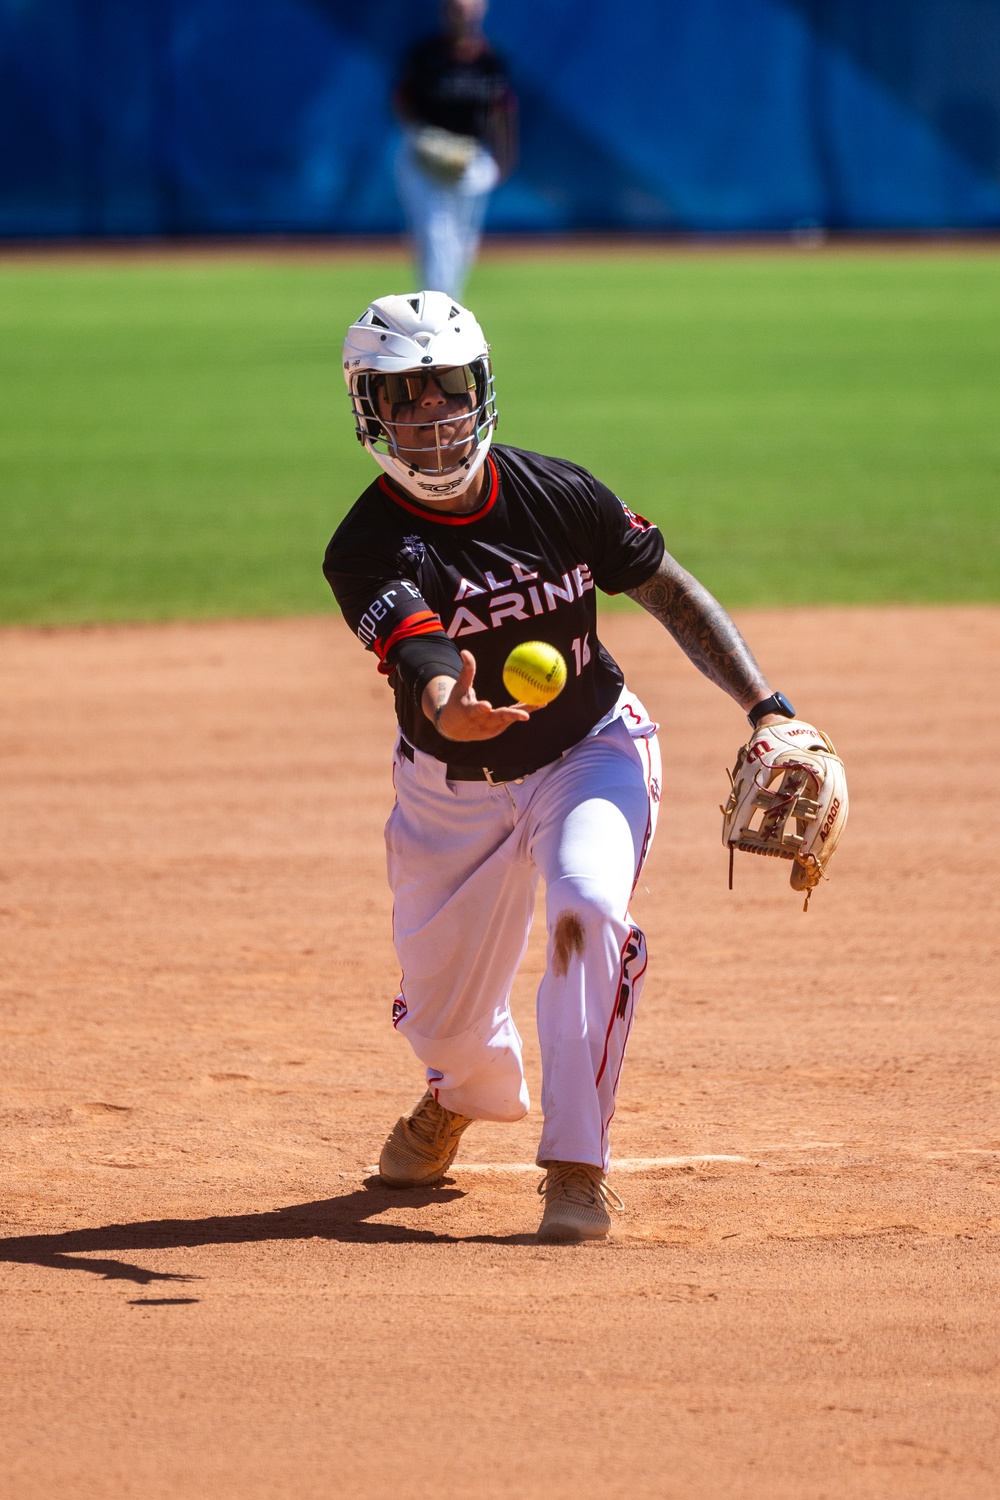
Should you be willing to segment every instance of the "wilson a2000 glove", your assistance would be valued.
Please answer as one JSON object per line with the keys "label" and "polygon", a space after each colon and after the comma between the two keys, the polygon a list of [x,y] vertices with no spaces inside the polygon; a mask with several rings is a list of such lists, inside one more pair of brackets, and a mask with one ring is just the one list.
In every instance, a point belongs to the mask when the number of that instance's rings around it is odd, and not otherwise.
{"label": "wilson a2000 glove", "polygon": [[733,856],[735,849],[794,861],[789,879],[793,889],[805,892],[804,910],[815,887],[823,877],[848,819],[848,795],[844,766],[827,736],[805,721],[793,719],[758,729],[740,751],[731,778],[731,791],[723,811],[723,841],[730,851],[730,885],[732,889]]}

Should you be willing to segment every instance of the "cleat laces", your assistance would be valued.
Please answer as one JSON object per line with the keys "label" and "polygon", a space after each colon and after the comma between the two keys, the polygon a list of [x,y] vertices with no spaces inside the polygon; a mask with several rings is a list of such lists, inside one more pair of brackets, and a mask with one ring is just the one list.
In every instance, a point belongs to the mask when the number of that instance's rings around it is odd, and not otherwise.
{"label": "cleat laces", "polygon": [[411,1147],[429,1158],[436,1158],[446,1154],[454,1138],[460,1135],[469,1121],[463,1116],[441,1106],[428,1091],[404,1123],[404,1128]]}
{"label": "cleat laces", "polygon": [[549,1165],[537,1189],[538,1195],[546,1199],[560,1199],[585,1208],[611,1208],[622,1213],[625,1207],[623,1200],[609,1185],[601,1169],[585,1163],[567,1162],[557,1162]]}

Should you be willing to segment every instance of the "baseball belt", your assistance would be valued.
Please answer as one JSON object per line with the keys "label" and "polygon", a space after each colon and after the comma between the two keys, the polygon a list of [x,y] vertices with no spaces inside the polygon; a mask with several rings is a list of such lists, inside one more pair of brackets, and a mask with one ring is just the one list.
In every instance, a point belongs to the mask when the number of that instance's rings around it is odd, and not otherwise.
{"label": "baseball belt", "polygon": [[[484,781],[494,786],[512,782],[521,782],[528,776],[561,758],[561,753],[541,763],[521,768],[496,771],[483,767],[446,764],[446,775],[448,780],[459,781]],[[404,757],[414,762],[414,749],[404,738],[400,737],[399,746]]]}

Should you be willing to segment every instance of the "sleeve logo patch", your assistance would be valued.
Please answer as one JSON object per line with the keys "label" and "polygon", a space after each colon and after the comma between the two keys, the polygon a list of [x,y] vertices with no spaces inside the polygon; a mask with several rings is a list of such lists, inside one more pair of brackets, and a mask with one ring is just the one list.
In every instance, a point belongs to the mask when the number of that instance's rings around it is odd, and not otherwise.
{"label": "sleeve logo patch", "polygon": [[415,535],[404,537],[402,546],[397,556],[397,562],[401,567],[408,563],[419,567],[424,560],[426,553],[426,547],[422,538]]}
{"label": "sleeve logo patch", "polygon": [[631,528],[643,531],[654,529],[654,524],[641,515],[635,512],[622,501],[619,496],[617,497]]}

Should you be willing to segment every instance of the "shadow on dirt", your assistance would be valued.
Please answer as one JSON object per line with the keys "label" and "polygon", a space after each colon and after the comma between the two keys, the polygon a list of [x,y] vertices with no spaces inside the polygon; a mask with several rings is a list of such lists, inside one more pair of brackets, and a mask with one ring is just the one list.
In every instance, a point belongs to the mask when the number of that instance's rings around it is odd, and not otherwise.
{"label": "shadow on dirt", "polygon": [[466,1196],[461,1189],[444,1185],[402,1192],[384,1187],[377,1177],[370,1177],[362,1187],[340,1197],[294,1205],[264,1213],[189,1219],[163,1219],[38,1235],[0,1239],[0,1262],[36,1265],[55,1269],[76,1270],[145,1285],[154,1282],[191,1282],[202,1277],[152,1271],[119,1259],[76,1259],[89,1252],[158,1250],[172,1248],[256,1243],[319,1238],[350,1244],[457,1244],[470,1243],[535,1245],[534,1234],[460,1236],[376,1221],[379,1214],[391,1208],[413,1209],[445,1204]]}

